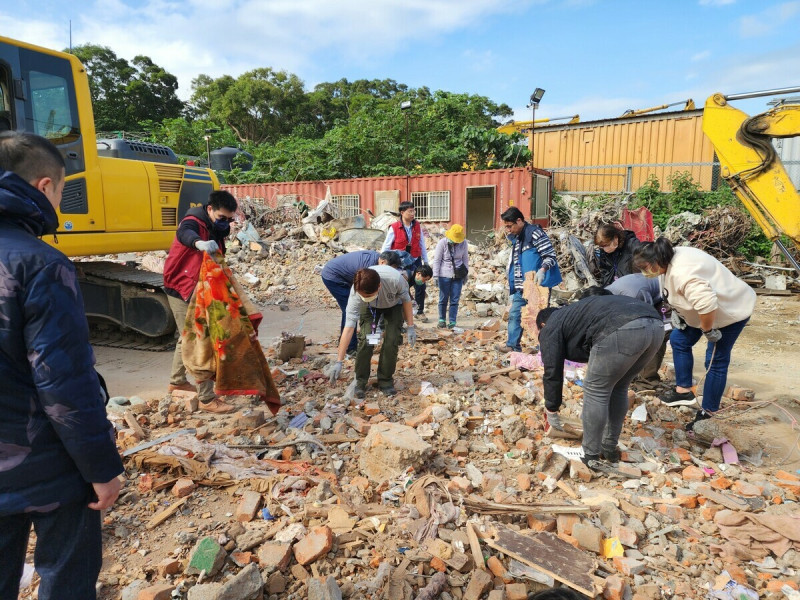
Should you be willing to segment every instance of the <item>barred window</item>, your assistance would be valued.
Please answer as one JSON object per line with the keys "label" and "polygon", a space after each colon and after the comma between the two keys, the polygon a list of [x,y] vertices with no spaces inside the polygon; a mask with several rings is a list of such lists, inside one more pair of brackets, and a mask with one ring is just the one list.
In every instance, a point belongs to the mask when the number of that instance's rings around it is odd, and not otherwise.
{"label": "barred window", "polygon": [[411,198],[416,210],[416,219],[420,221],[442,221],[446,222],[450,220],[450,191],[433,191],[429,192],[412,192]]}
{"label": "barred window", "polygon": [[333,203],[338,209],[339,218],[343,218],[356,216],[360,214],[360,196],[357,194],[347,194],[345,195],[333,195],[332,197]]}

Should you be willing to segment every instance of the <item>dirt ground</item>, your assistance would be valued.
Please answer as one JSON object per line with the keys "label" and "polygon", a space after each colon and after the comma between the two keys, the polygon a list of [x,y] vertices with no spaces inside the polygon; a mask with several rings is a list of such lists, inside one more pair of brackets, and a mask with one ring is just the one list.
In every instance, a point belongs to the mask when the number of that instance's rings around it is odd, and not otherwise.
{"label": "dirt ground", "polygon": [[[754,315],[734,348],[729,374],[729,384],[754,390],[756,402],[751,412],[737,416],[737,420],[748,427],[767,444],[766,464],[792,471],[800,467],[800,383],[797,368],[800,363],[800,296],[760,296]],[[172,352],[148,352],[98,347],[96,351],[97,367],[107,380],[112,395],[139,396],[146,400],[164,397],[169,377]],[[328,345],[317,349],[318,353],[334,352],[334,340],[338,333],[340,312],[331,298],[324,296],[304,306],[290,306],[288,312],[272,305],[264,308],[264,320],[260,328],[259,339],[264,347],[274,344],[283,331],[303,334],[315,344]],[[701,343],[695,347],[695,379],[702,379],[705,345]],[[475,326],[479,319],[467,316],[458,323],[467,328]],[[421,329],[436,327],[431,323],[417,323]],[[665,361],[671,360],[669,350]]]}

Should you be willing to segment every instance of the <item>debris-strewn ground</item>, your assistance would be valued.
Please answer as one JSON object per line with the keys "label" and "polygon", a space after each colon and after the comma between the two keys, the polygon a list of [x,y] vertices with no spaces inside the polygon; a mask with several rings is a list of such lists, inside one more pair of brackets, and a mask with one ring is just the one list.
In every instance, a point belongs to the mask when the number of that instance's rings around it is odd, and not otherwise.
{"label": "debris-strewn ground", "polygon": [[[719,419],[702,423],[694,437],[683,432],[693,410],[663,407],[651,390],[631,393],[631,408],[646,419],[625,421],[623,462],[594,478],[581,463],[554,452],[554,444],[578,448],[580,442],[549,438],[543,431],[540,371],[515,369],[493,346],[505,340],[503,244],[473,249],[471,274],[459,316],[460,333],[435,328],[436,287],[429,287],[429,324],[421,323],[417,347],[402,346],[396,382],[399,394],[390,399],[373,390],[359,403],[345,393],[352,376],[352,362],[346,363],[344,376],[333,386],[321,375],[333,352],[340,314],[314,270],[336,254],[336,245],[314,242],[273,225],[263,244],[233,244],[228,260],[266,312],[261,338],[286,405],[276,418],[248,397],[233,398],[237,413],[218,416],[198,411],[191,396],[165,395],[170,355],[98,348],[98,364],[117,396],[108,408],[125,458],[127,483],[117,505],[105,515],[105,563],[100,579],[100,598],[170,598],[246,600],[255,598],[513,600],[557,582],[604,598],[788,598],[800,578],[800,428],[796,366],[800,357],[797,296],[764,296],[734,351],[729,394]],[[286,331],[304,334],[309,343],[301,357],[281,362],[271,341]],[[566,385],[564,416],[579,424],[582,392],[579,367]],[[137,445],[176,436],[136,452]],[[34,597],[36,578],[22,597]],[[663,378],[670,378],[668,353]]]}

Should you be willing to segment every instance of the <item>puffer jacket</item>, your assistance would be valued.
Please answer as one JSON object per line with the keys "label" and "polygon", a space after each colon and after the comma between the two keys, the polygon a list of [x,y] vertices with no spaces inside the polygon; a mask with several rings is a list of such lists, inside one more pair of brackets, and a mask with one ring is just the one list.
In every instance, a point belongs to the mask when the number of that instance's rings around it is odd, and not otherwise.
{"label": "puffer jacket", "polygon": [[85,501],[90,483],[106,483],[124,471],[114,441],[113,428],[107,419],[99,380],[94,368],[94,355],[88,340],[88,328],[74,266],[62,253],[37,238],[42,235],[54,233],[58,225],[57,213],[43,194],[13,173],[0,171],[0,381],[4,382],[0,390],[0,516],[32,512],[47,512],[67,503]]}
{"label": "puffer jacket", "polygon": [[590,260],[593,273],[601,286],[608,286],[621,277],[639,272],[633,265],[633,253],[641,244],[633,231],[624,230],[624,241],[611,253],[607,253],[600,248],[594,247]]}

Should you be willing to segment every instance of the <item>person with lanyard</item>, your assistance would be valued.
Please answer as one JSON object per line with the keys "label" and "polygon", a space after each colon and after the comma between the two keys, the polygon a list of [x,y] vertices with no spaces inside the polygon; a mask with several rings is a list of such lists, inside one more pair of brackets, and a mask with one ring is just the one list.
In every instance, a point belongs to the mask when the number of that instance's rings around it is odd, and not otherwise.
{"label": "person with lanyard", "polygon": [[[397,270],[385,264],[359,270],[356,274],[346,309],[346,319],[339,343],[337,357],[327,368],[327,374],[332,384],[340,377],[348,345],[358,324],[359,328],[357,352],[355,362],[355,398],[364,398],[371,368],[371,360],[375,347],[382,342],[377,372],[379,389],[388,397],[396,394],[393,378],[396,369],[399,347],[402,341],[402,326],[404,319],[407,324],[408,343],[413,347],[417,337],[413,319],[413,311],[407,281]],[[382,329],[377,326],[382,316],[383,320]]]}
{"label": "person with lanyard", "polygon": [[438,328],[455,328],[458,309],[462,288],[468,273],[468,250],[463,227],[458,224],[454,224],[447,231],[442,239],[437,244],[432,265],[433,269],[433,276],[437,278],[439,289],[439,315]]}
{"label": "person with lanyard", "polygon": [[633,231],[621,229],[613,224],[605,224],[600,226],[596,232],[593,240],[594,250],[590,252],[589,262],[593,274],[601,286],[606,287],[621,277],[640,271],[633,263],[633,254],[641,243]]}
{"label": "person with lanyard", "polygon": [[[416,211],[412,202],[404,201],[399,204],[400,219],[391,224],[381,250],[396,250],[408,252],[414,260],[414,272],[418,266],[429,263],[426,247],[424,231],[416,218]],[[425,283],[419,284],[414,281],[414,298],[417,305],[416,316],[423,322],[427,322],[424,311],[426,288]]]}
{"label": "person with lanyard", "polygon": [[[340,328],[340,337],[344,327],[346,316],[346,308],[350,293],[356,274],[359,270],[380,264],[387,265],[397,269],[401,269],[401,257],[399,253],[394,251],[387,251],[380,253],[373,250],[364,250],[360,251],[350,252],[334,258],[327,262],[320,273],[323,283],[338,304],[342,312]],[[357,336],[352,336],[347,351],[348,355],[355,354],[357,343]]]}
{"label": "person with lanyard", "polygon": [[517,207],[510,207],[500,215],[512,246],[512,251],[508,266],[508,279],[511,304],[508,321],[508,335],[506,345],[496,347],[502,353],[521,351],[521,341],[523,332],[521,322],[521,310],[528,302],[523,296],[523,284],[527,276],[533,276],[536,284],[543,287],[551,288],[559,284],[562,280],[556,259],[556,253],[546,232],[538,225],[526,222],[522,213]]}

